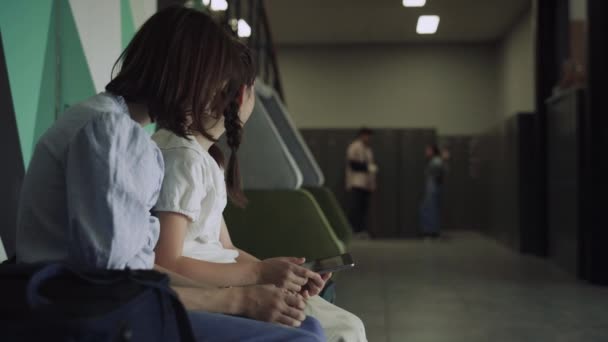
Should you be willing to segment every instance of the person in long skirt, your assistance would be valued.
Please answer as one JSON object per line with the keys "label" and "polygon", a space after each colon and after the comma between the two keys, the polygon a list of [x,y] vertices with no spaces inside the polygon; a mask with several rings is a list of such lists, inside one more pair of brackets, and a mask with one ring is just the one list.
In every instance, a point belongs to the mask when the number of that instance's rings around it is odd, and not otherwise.
{"label": "person in long skirt", "polygon": [[429,161],[426,170],[424,195],[420,210],[420,216],[421,232],[424,237],[432,237],[436,238],[440,236],[441,218],[441,199],[442,187],[446,171],[445,160],[447,157],[447,151],[442,156],[442,153],[437,145],[431,145],[426,148],[426,155]]}

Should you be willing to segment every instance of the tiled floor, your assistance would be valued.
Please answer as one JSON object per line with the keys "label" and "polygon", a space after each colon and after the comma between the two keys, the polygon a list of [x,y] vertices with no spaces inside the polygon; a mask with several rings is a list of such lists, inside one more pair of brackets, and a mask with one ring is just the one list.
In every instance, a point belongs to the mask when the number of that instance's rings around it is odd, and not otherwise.
{"label": "tiled floor", "polygon": [[579,282],[547,261],[514,253],[491,240],[473,233],[453,233],[439,241],[353,241],[352,253],[357,263],[357,269],[342,272],[337,280],[337,304],[360,316],[366,324],[369,342],[399,342],[403,341],[422,342],[464,341],[469,342],[516,342],[521,341],[544,342],[608,342],[608,288],[593,287]]}

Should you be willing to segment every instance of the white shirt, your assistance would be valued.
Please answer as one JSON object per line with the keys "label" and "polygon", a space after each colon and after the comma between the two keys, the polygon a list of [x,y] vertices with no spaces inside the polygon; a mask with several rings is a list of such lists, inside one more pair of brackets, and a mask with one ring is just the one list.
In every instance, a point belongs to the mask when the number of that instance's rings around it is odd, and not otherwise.
{"label": "white shirt", "polygon": [[19,262],[39,262],[62,261],[88,268],[125,269],[151,269],[154,264],[154,248],[158,239],[159,221],[149,213],[157,199],[162,182],[163,172],[163,160],[160,152],[146,131],[130,117],[124,98],[107,93],[101,93],[69,108],[40,139],[36,147],[22,186],[19,207],[17,230],[17,258]]}
{"label": "white shirt", "polygon": [[227,203],[227,196],[224,175],[223,171],[207,151],[192,137],[186,139],[178,136],[167,130],[160,130],[153,135],[153,139],[161,150],[165,165],[165,176],[160,194],[154,211],[159,211],[180,213],[190,219],[183,249],[183,256],[210,262],[225,263],[235,262],[239,251],[224,248],[220,241],[222,215]]}
{"label": "white shirt", "polygon": [[[347,150],[346,163],[347,161],[346,174],[346,189],[349,190],[356,188],[372,191],[376,188],[376,170],[372,170],[370,169],[377,168],[374,163],[373,153],[370,147],[366,146],[359,138],[350,144]],[[353,171],[349,164],[350,161],[354,161],[366,164],[370,170],[363,172]]]}

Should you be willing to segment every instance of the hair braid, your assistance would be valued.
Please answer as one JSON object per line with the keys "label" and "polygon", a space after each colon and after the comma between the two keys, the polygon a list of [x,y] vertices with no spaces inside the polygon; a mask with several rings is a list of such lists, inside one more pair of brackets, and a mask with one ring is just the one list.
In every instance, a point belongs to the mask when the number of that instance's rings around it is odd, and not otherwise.
{"label": "hair braid", "polygon": [[237,98],[235,98],[229,103],[224,112],[224,123],[226,131],[227,144],[230,149],[230,155],[226,173],[226,182],[229,196],[233,203],[240,207],[245,207],[247,200],[242,190],[242,180],[240,174],[240,170],[238,161],[237,152],[241,144],[243,131],[242,123],[239,116],[239,111],[240,105]]}

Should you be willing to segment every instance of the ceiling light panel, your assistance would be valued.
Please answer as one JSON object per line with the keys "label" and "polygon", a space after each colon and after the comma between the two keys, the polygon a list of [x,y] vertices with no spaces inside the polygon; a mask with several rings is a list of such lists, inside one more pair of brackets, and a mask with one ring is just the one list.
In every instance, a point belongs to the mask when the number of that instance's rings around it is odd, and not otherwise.
{"label": "ceiling light panel", "polygon": [[426,0],[403,0],[403,2],[402,2],[404,7],[421,7],[425,6],[426,2]]}
{"label": "ceiling light panel", "polygon": [[226,11],[228,8],[228,2],[225,0],[211,0],[210,5],[211,10],[214,11]]}
{"label": "ceiling light panel", "polygon": [[436,15],[423,15],[419,17],[416,30],[418,34],[436,34],[440,21],[440,17]]}
{"label": "ceiling light panel", "polygon": [[239,19],[237,23],[237,35],[242,38],[247,38],[251,36],[252,31],[250,25],[243,19]]}

